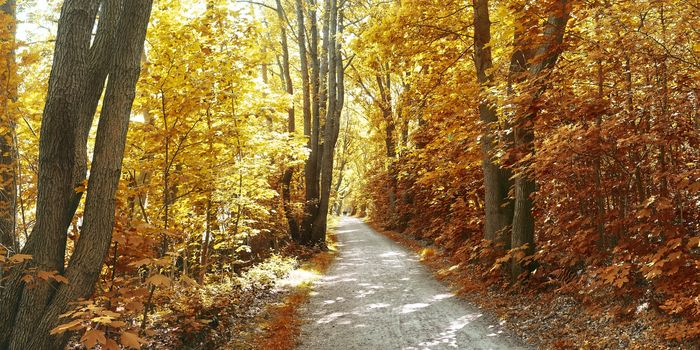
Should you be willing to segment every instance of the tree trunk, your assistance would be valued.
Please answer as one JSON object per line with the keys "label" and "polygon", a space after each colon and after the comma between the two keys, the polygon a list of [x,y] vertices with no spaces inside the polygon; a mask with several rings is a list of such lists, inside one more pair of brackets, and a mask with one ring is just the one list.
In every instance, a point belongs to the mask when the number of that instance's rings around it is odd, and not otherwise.
{"label": "tree trunk", "polygon": [[[9,251],[18,251],[18,245],[15,233],[16,203],[17,194],[14,133],[15,127],[15,122],[9,109],[9,102],[15,99],[16,90],[15,73],[15,45],[16,25],[15,0],[9,0],[0,6],[0,42],[0,163],[0,179],[1,183],[0,190],[0,245]],[[0,269],[0,286],[3,275],[2,267]],[[0,255],[4,250],[0,246]]]}
{"label": "tree trunk", "polygon": [[[292,99],[291,105],[288,109],[288,125],[287,129],[291,137],[295,134],[295,112],[293,99],[294,95],[294,89],[290,72],[289,51],[287,36],[285,16],[284,10],[282,6],[281,0],[276,0],[278,20],[281,29],[280,38],[282,49],[282,62],[280,65],[284,83],[287,93]],[[291,181],[293,177],[293,169],[290,167],[285,170],[282,180],[282,197],[284,213],[287,220],[290,236],[296,242],[300,241],[298,223],[291,206]]]}
{"label": "tree trunk", "polygon": [[321,182],[320,203],[317,215],[313,224],[312,243],[321,244],[325,242],[327,226],[327,217],[329,210],[330,194],[333,172],[334,152],[339,132],[341,109],[340,99],[345,97],[339,88],[342,78],[342,58],[336,38],[338,23],[338,11],[337,0],[326,0],[328,12],[329,39],[327,43],[328,61],[327,78],[328,104],[326,109],[324,138],[321,168]]}
{"label": "tree trunk", "polygon": [[[140,62],[151,5],[151,0],[126,0],[119,24],[120,39],[116,44],[111,60],[110,77],[96,139],[82,232],[65,274],[70,283],[57,285],[43,282],[32,288],[25,288],[13,278],[2,299],[2,314],[0,320],[0,349],[62,349],[68,336],[50,336],[48,332],[58,324],[60,314],[64,313],[76,299],[89,297],[92,293],[110,245],[114,220],[115,200],[135,87],[139,74]],[[40,157],[39,198],[37,206],[37,224],[24,251],[34,255],[33,261],[39,269],[63,271],[63,252],[65,245],[65,219],[73,189],[71,182],[75,163],[75,142],[80,130],[77,121],[71,117],[76,115],[85,90],[81,89],[86,83],[88,49],[95,15],[94,2],[86,0],[67,0],[62,9],[51,76],[40,141]]]}
{"label": "tree trunk", "polygon": [[[316,210],[316,204],[314,200],[318,187],[316,172],[316,149],[318,133],[316,129],[312,130],[317,123],[315,110],[318,106],[317,99],[317,91],[316,86],[318,82],[316,71],[317,68],[312,68],[312,77],[310,77],[309,72],[306,44],[306,37],[305,16],[304,12],[305,6],[302,0],[296,0],[296,5],[298,32],[298,40],[302,81],[303,95],[304,133],[309,139],[307,145],[310,151],[310,155],[305,164],[305,197],[306,201],[300,231],[300,243],[307,243],[311,241],[311,227]],[[309,51],[314,52],[314,46],[317,45],[317,36],[314,19],[312,22],[312,38]],[[314,97],[313,102],[315,112],[312,112],[312,93]]]}
{"label": "tree trunk", "polygon": [[384,129],[385,133],[384,138],[386,150],[386,156],[389,162],[387,172],[388,177],[387,192],[387,196],[389,208],[389,222],[394,222],[394,218],[396,211],[397,189],[398,185],[397,181],[398,175],[396,160],[397,153],[396,148],[397,143],[395,135],[396,129],[396,124],[394,118],[394,109],[392,104],[391,87],[391,77],[388,67],[383,67],[386,71],[384,75],[377,73],[375,77],[381,98],[380,107],[385,125]]}
{"label": "tree trunk", "polygon": [[482,100],[479,105],[480,120],[483,124],[483,132],[481,136],[482,166],[484,175],[485,207],[484,238],[500,245],[503,250],[510,250],[510,232],[509,227],[513,217],[513,204],[509,197],[511,171],[498,163],[494,157],[496,152],[496,135],[498,120],[496,111],[495,100],[488,92],[493,83],[493,77],[490,73],[493,66],[492,54],[490,45],[491,41],[488,0],[474,0],[474,60],[478,81],[482,87]]}
{"label": "tree trunk", "polygon": [[[212,209],[212,202],[210,197],[207,201],[206,212],[205,235],[201,250],[200,266],[200,270],[198,276],[198,283],[203,284],[205,276],[207,271],[209,255],[209,248],[211,239],[212,227],[212,217],[211,213]],[[211,194],[208,195],[211,197]]]}
{"label": "tree trunk", "polygon": [[63,272],[67,225],[65,219],[70,207],[70,199],[74,192],[72,178],[75,161],[75,149],[77,122],[74,117],[78,114],[83,88],[87,79],[88,53],[93,25],[95,19],[94,0],[66,0],[62,8],[55,45],[54,58],[42,122],[39,155],[38,192],[36,210],[36,223],[22,253],[33,255],[33,260],[13,268],[0,302],[0,349],[9,348],[18,330],[25,333],[16,336],[27,338],[26,327],[37,324],[43,309],[50,299],[54,286],[45,282],[34,288],[25,288],[21,278],[25,268],[35,267],[41,270]]}

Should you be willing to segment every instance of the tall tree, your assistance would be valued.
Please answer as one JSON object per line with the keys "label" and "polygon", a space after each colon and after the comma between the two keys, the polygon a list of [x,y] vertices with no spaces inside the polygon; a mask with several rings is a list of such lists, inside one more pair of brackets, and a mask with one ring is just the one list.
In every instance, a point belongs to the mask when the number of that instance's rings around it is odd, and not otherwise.
{"label": "tall tree", "polygon": [[[282,50],[282,60],[280,63],[280,69],[286,93],[293,99],[294,93],[294,88],[291,76],[290,67],[290,58],[287,34],[287,28],[286,15],[281,0],[276,0],[276,10],[280,32],[280,42]],[[288,167],[283,174],[282,185],[282,195],[283,207],[287,221],[290,235],[294,241],[300,241],[298,223],[291,206],[291,183],[294,171],[292,167]],[[288,109],[287,130],[292,136],[296,132],[295,119],[295,110],[293,100]]]}
{"label": "tall tree", "polygon": [[[319,36],[318,20],[319,14],[317,2],[313,0],[305,7],[301,0],[297,0],[296,4],[299,50],[301,65],[302,84],[304,103],[304,130],[308,140],[309,156],[304,167],[305,189],[305,200],[304,215],[300,223],[299,241],[305,244],[324,244],[332,174],[333,154],[338,135],[340,111],[343,103],[338,103],[338,98],[343,96],[343,64],[337,37],[339,28],[337,3],[325,0],[321,17],[321,28]],[[307,41],[307,29],[305,25],[306,17],[310,22]],[[325,173],[327,178],[323,179]]]}
{"label": "tall tree", "polygon": [[501,130],[497,114],[496,98],[489,93],[494,84],[491,33],[491,25],[488,0],[473,0],[474,32],[474,63],[476,71],[477,79],[482,88],[482,94],[479,106],[479,114],[483,129],[483,133],[481,137],[482,166],[484,177],[484,189],[485,193],[484,204],[485,213],[484,228],[484,238],[500,244],[505,251],[510,248],[510,227],[513,215],[513,204],[509,197],[511,183],[510,179],[512,175],[511,171],[495,157],[497,152],[497,131]]}
{"label": "tall tree", "polygon": [[324,243],[326,236],[326,226],[330,200],[335,150],[340,128],[340,119],[344,102],[344,69],[340,42],[337,38],[342,32],[342,14],[339,19],[339,11],[337,0],[326,0],[328,4],[329,16],[329,38],[327,48],[327,77],[328,103],[326,109],[322,159],[321,166],[321,186],[319,212],[314,222],[312,240],[318,243]]}
{"label": "tall tree", "polygon": [[16,5],[15,0],[9,0],[0,5],[0,109],[0,244],[7,249],[17,250],[18,248],[15,232],[16,186],[15,171],[16,171],[14,137],[15,122],[10,111],[10,103],[14,98],[16,88],[15,75],[15,64],[14,60],[16,27]]}
{"label": "tall tree", "polygon": [[[97,132],[84,215],[82,232],[66,270],[63,263],[66,240],[67,217],[72,214],[71,200],[74,194],[74,171],[77,161],[76,148],[81,140],[81,113],[84,100],[99,99],[101,93],[85,94],[90,83],[91,49],[99,46],[97,38],[91,43],[91,35],[100,2],[85,0],[67,0],[63,5],[56,39],[54,59],[42,124],[40,144],[39,195],[37,202],[37,222],[22,252],[34,256],[30,263],[16,266],[0,301],[0,349],[35,349],[62,348],[67,336],[49,336],[49,331],[56,326],[60,316],[68,309],[70,302],[90,295],[99,276],[103,261],[109,249],[114,221],[115,195],[120,176],[124,148],[136,83],[139,77],[142,52],[152,1],[146,0],[103,1],[101,21],[110,19],[109,11],[116,11],[118,20],[108,36],[119,36],[112,46],[107,73],[109,77]],[[65,273],[68,283],[39,282],[30,288],[22,278],[23,270],[30,267],[43,271]]]}

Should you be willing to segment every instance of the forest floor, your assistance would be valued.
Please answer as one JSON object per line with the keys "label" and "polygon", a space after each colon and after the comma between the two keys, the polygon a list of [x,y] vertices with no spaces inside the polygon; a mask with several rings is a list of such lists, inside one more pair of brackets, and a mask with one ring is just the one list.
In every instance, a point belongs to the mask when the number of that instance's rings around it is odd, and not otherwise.
{"label": "forest floor", "polygon": [[482,310],[459,299],[445,286],[436,280],[425,266],[421,264],[419,255],[406,249],[377,233],[359,219],[344,216],[337,230],[339,253],[327,274],[315,283],[308,303],[300,309],[303,319],[300,349],[318,350],[343,348],[348,350],[357,349],[528,349],[523,343],[506,332],[502,324]]}

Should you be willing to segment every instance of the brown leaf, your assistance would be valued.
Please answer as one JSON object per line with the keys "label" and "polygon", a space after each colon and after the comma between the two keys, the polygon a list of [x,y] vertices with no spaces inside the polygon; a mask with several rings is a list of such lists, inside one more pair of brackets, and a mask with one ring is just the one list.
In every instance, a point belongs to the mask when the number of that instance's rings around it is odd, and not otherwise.
{"label": "brown leaf", "polygon": [[111,339],[107,339],[105,346],[104,344],[104,349],[107,350],[119,350],[120,348],[118,344],[115,340]]}

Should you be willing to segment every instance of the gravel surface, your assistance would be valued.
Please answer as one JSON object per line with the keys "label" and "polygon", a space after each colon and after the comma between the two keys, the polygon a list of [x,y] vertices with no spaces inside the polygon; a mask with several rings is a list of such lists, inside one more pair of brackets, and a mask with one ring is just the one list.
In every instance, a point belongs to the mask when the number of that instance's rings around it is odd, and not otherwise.
{"label": "gravel surface", "polygon": [[419,261],[418,256],[375,232],[359,219],[344,216],[337,230],[338,236],[339,255],[326,276],[316,283],[310,301],[302,311],[304,316],[300,349],[307,350],[341,349],[345,350],[358,349],[402,349],[406,350],[429,349],[529,349],[519,341],[506,333],[499,324],[476,307],[460,300],[443,285],[434,279],[432,275]]}

